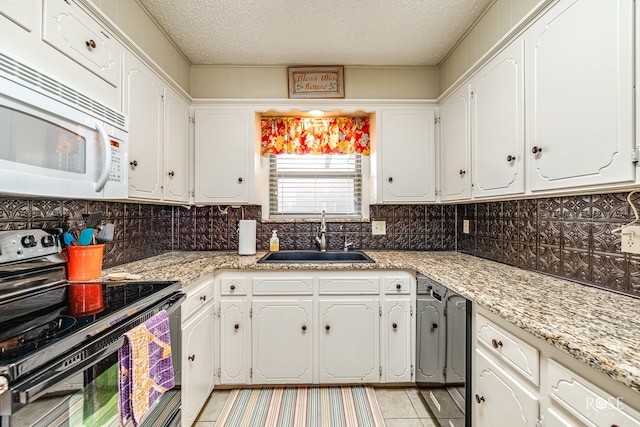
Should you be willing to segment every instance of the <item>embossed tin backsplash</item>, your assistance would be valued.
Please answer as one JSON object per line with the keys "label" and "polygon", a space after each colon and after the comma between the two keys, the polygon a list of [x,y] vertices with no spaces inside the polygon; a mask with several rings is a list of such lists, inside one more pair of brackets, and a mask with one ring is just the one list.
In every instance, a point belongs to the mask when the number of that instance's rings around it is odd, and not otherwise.
{"label": "embossed tin backsplash", "polygon": [[[382,250],[455,250],[508,264],[601,286],[634,295],[640,295],[640,256],[621,253],[620,238],[610,231],[631,220],[633,215],[626,202],[627,193],[604,194],[447,205],[372,205],[370,211],[371,220],[386,220],[386,236],[372,236],[370,222],[328,222],[329,249],[342,249],[345,236],[355,249]],[[115,226],[115,240],[106,246],[104,266],[110,267],[173,250],[236,250],[238,245],[237,222],[241,218],[257,220],[257,250],[266,250],[272,229],[278,229],[281,249],[311,249],[319,222],[262,222],[260,205],[240,208],[211,206],[190,208],[147,204],[69,200],[21,199],[0,197],[0,229],[56,227],[79,227],[83,226],[82,213],[101,211],[104,215],[102,223],[113,222]],[[464,219],[470,220],[470,234],[462,234]]]}

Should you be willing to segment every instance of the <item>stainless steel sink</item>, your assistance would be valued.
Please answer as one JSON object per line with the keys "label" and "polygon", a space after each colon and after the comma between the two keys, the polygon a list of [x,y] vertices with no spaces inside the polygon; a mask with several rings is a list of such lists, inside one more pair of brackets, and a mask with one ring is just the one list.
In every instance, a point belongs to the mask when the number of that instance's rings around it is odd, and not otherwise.
{"label": "stainless steel sink", "polygon": [[325,251],[327,252],[315,251],[294,250],[290,251],[282,251],[270,252],[261,258],[257,263],[374,263],[376,262],[364,253],[359,251]]}

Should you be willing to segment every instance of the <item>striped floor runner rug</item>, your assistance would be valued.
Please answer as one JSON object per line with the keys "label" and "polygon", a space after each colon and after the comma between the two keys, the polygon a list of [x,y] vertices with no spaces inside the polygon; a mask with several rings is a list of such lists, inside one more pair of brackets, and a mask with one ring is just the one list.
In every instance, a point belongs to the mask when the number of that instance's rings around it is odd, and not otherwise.
{"label": "striped floor runner rug", "polygon": [[239,389],[232,391],[223,408],[216,427],[303,427],[384,427],[384,421],[372,387],[355,386],[351,387],[322,387]]}

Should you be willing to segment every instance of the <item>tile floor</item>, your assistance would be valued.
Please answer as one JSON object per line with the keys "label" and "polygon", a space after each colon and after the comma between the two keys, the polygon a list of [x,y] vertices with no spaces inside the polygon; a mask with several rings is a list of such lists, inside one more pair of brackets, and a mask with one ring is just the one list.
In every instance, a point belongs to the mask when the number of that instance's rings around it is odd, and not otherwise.
{"label": "tile floor", "polygon": [[[375,389],[376,396],[387,427],[437,427],[437,423],[432,419],[428,410],[419,395],[418,389],[413,387],[404,388],[394,387],[381,387]],[[193,427],[214,427],[226,400],[231,390],[221,390],[215,389],[199,416]]]}

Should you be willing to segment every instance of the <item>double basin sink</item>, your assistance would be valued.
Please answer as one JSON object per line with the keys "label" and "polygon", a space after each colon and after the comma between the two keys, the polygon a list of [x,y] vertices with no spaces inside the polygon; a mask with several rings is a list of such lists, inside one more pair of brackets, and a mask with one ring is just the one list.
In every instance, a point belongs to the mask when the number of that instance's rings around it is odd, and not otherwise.
{"label": "double basin sink", "polygon": [[325,252],[317,251],[293,250],[291,251],[280,251],[270,252],[261,258],[257,263],[375,263],[375,261],[361,251],[327,251]]}

